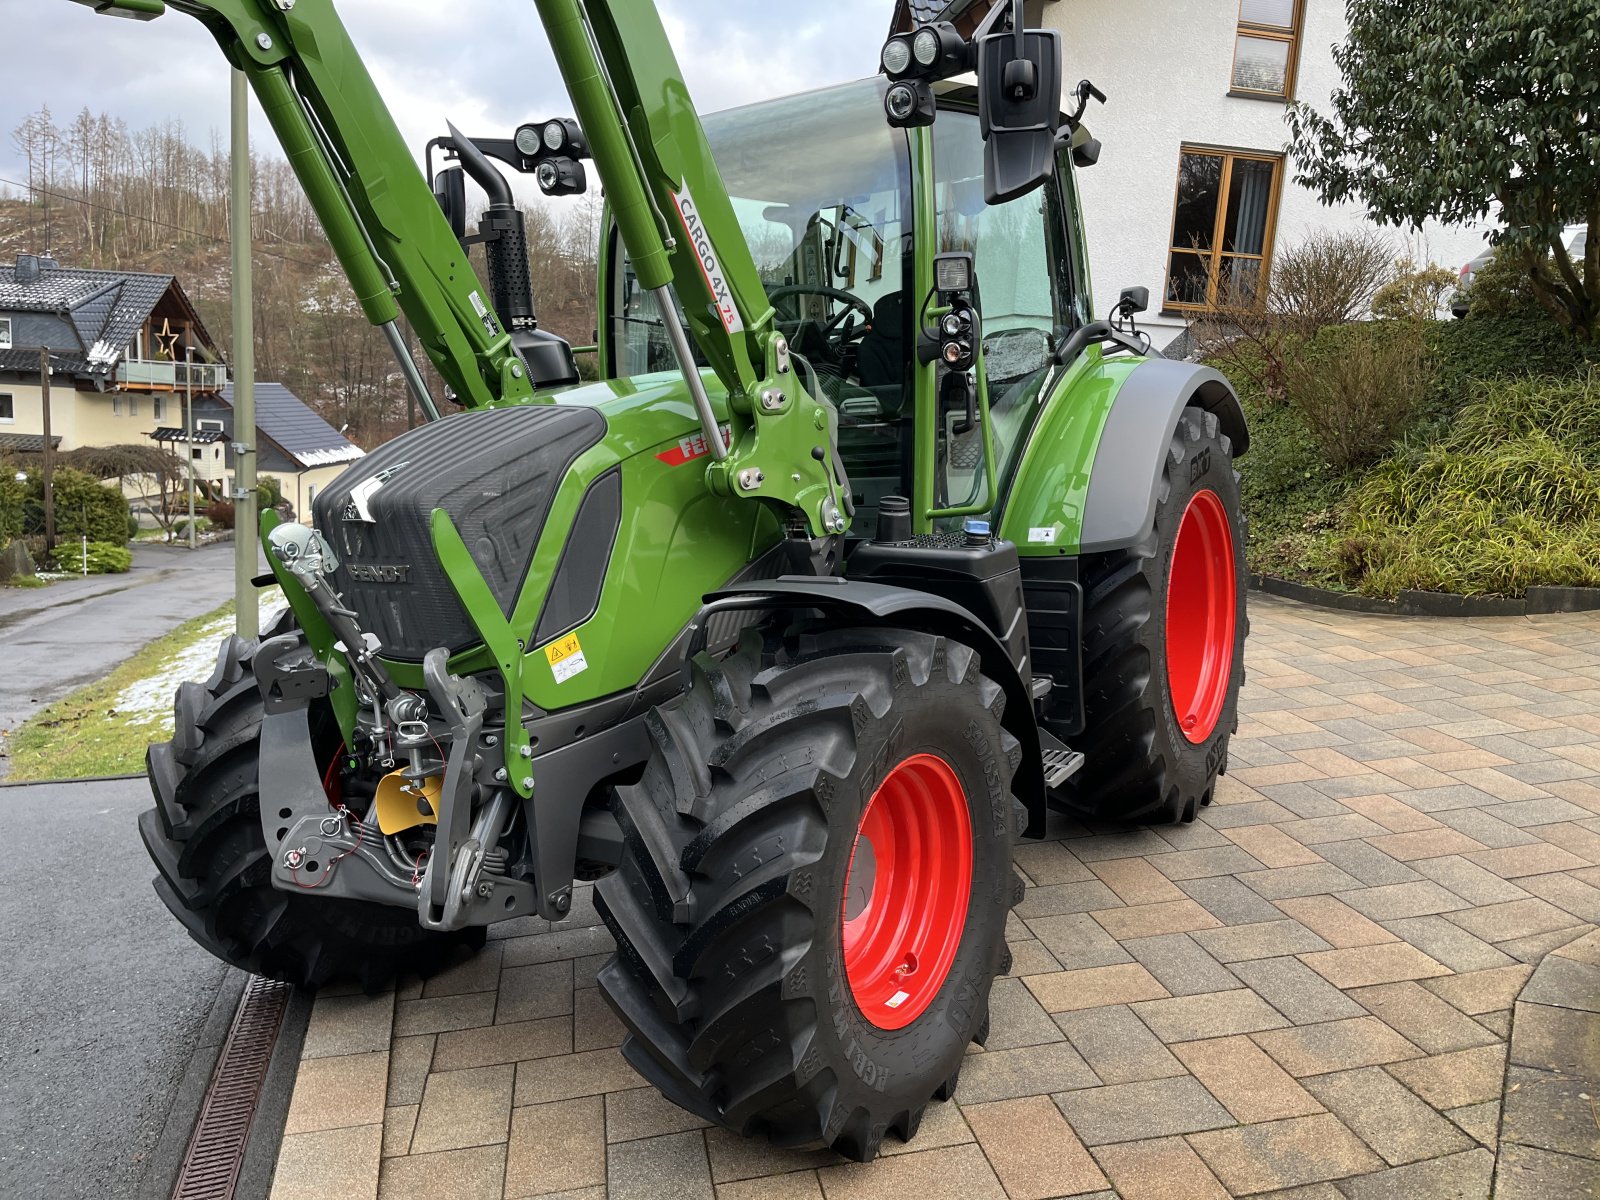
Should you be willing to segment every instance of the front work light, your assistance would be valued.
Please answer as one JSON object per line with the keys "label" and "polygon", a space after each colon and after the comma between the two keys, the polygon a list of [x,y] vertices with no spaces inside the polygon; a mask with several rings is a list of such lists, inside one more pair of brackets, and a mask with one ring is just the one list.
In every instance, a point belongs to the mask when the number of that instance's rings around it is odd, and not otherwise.
{"label": "front work light", "polygon": [[897,78],[907,72],[911,65],[913,58],[911,38],[897,37],[889,40],[884,47],[881,60],[885,72],[892,78]]}
{"label": "front work light", "polygon": [[891,126],[901,128],[919,127],[933,125],[936,115],[936,105],[932,89],[925,80],[909,80],[891,84],[884,96],[885,111]]}

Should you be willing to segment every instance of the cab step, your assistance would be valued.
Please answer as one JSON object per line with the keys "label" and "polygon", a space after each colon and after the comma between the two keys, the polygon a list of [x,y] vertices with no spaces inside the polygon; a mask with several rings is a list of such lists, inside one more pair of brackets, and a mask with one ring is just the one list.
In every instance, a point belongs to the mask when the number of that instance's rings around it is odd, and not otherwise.
{"label": "cab step", "polygon": [[1053,789],[1060,787],[1081,769],[1085,761],[1085,754],[1070,749],[1041,726],[1039,734],[1046,787]]}

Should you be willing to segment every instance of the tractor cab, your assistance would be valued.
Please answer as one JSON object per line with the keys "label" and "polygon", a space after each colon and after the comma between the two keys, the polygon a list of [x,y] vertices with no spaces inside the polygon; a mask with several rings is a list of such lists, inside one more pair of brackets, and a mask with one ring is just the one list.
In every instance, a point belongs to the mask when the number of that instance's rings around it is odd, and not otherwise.
{"label": "tractor cab", "polygon": [[[714,114],[703,119],[707,136],[778,323],[812,393],[830,401],[840,413],[838,441],[856,509],[852,538],[873,539],[883,496],[911,496],[915,529],[928,532],[996,512],[1003,479],[1057,373],[1056,349],[1091,319],[1087,267],[1078,229],[1070,147],[1063,142],[1054,172],[1041,188],[997,205],[985,202],[985,153],[976,87],[951,82],[937,87],[938,119],[930,126],[896,129],[883,118],[889,81],[875,78]],[[599,327],[603,377],[635,377],[677,370],[656,295],[638,283],[614,226],[607,236]],[[937,261],[970,255],[970,277],[958,293],[943,292],[935,275]],[[948,337],[936,312],[954,306],[971,315],[971,329],[952,322]],[[965,350],[946,358],[952,342]]]}

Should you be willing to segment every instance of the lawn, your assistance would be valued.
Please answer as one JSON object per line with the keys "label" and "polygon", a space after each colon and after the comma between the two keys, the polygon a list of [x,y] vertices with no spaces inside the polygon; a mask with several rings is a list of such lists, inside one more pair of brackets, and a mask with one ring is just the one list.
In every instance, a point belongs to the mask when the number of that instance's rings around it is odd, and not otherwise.
{"label": "lawn", "polygon": [[[58,780],[142,773],[147,744],[171,737],[171,702],[178,685],[185,680],[205,680],[212,671],[219,641],[234,629],[234,605],[230,603],[188,622],[140,650],[105,677],[46,707],[16,730],[10,738],[11,768],[7,782]],[[262,622],[283,603],[278,589],[268,589],[260,599]]]}

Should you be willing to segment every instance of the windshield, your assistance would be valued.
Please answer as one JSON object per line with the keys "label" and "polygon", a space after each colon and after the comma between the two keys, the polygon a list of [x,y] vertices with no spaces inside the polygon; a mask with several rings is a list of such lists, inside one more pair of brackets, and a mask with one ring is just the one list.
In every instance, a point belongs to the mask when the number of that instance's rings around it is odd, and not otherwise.
{"label": "windshield", "polygon": [[[901,386],[904,368],[899,346],[904,320],[899,298],[910,282],[912,217],[910,171],[904,133],[890,129],[883,116],[881,82],[869,79],[785,99],[734,109],[703,118],[704,128],[759,273],[793,349],[823,376],[824,389],[838,399],[839,381],[854,375],[868,391]],[[654,296],[642,290],[625,265],[615,335],[617,373],[629,376],[674,367]],[[893,359],[878,343],[893,333]]]}

